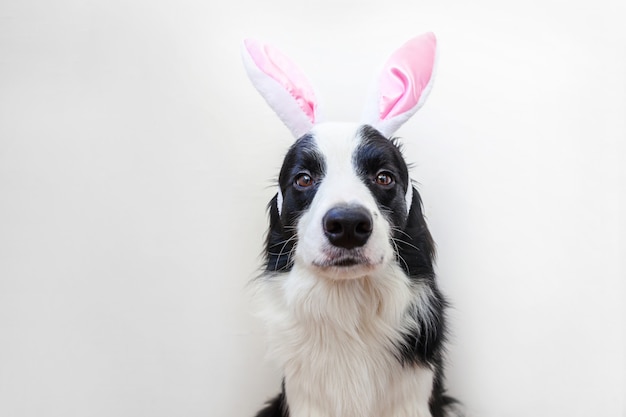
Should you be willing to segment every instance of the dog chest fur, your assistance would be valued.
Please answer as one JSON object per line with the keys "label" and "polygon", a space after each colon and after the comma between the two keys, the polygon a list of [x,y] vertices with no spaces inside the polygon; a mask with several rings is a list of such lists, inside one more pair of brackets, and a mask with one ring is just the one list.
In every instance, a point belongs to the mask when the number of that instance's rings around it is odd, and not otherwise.
{"label": "dog chest fur", "polygon": [[297,265],[288,273],[265,277],[257,286],[262,304],[259,312],[268,325],[270,354],[283,368],[285,379],[285,389],[291,417],[430,417],[428,405],[433,383],[433,372],[426,366],[400,363],[397,353],[405,332],[415,332],[416,324],[407,313],[410,309],[418,309],[428,316],[429,307],[421,304],[428,299],[417,294],[428,289],[411,283],[400,268],[392,264],[374,275],[355,280],[336,280],[324,279]]}

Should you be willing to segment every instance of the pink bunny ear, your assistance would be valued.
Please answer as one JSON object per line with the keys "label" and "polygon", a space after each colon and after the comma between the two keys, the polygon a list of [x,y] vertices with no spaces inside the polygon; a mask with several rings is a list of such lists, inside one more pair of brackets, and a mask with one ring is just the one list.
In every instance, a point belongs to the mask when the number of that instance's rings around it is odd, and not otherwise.
{"label": "pink bunny ear", "polygon": [[428,32],[410,40],[392,54],[385,64],[380,74],[376,85],[364,112],[363,122],[370,124],[386,136],[390,136],[418,110],[424,103],[432,87],[436,54],[436,39],[434,33]]}
{"label": "pink bunny ear", "polygon": [[316,122],[317,110],[317,104],[314,90],[304,74],[294,63],[275,48],[252,39],[246,39],[243,44],[242,55],[245,68],[253,84],[271,107],[296,138],[308,132]]}

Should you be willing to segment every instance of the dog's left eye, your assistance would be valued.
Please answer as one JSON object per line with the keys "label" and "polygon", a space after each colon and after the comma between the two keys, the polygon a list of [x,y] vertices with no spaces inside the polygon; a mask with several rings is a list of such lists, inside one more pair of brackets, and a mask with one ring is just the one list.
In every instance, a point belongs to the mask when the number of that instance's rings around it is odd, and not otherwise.
{"label": "dog's left eye", "polygon": [[301,188],[306,188],[312,186],[314,182],[311,176],[305,173],[301,173],[296,176],[295,181],[295,185]]}
{"label": "dog's left eye", "polygon": [[391,173],[384,171],[380,171],[376,176],[374,180],[376,184],[380,185],[387,186],[392,184],[394,180],[392,175],[391,174]]}

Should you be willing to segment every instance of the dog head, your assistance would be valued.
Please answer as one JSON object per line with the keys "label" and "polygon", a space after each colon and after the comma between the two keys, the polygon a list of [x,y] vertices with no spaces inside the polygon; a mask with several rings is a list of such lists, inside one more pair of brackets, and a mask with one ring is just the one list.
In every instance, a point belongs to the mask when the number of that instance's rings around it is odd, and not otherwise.
{"label": "dog head", "polygon": [[270,228],[267,245],[267,271],[287,271],[296,265],[332,279],[348,279],[366,276],[396,261],[411,276],[432,269],[433,246],[421,212],[420,199],[410,180],[407,166],[396,141],[390,136],[421,107],[432,85],[436,42],[433,34],[429,33],[410,40],[390,57],[378,78],[360,123],[321,122],[314,90],[299,69],[281,53],[270,47],[248,39],[244,44],[244,64],[253,83],[297,139],[286,155],[278,179],[278,190],[270,205]]}

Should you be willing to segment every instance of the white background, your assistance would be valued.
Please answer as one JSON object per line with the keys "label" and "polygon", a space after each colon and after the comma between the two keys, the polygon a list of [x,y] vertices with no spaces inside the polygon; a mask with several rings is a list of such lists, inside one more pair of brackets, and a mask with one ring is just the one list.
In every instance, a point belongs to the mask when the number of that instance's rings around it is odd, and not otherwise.
{"label": "white background", "polygon": [[626,151],[626,13],[623,1],[569,2],[552,0],[516,2],[319,1],[315,2],[233,0],[216,4],[208,0],[156,1],[3,0],[0,4],[0,416],[200,416],[221,417],[252,416],[266,398],[278,391],[280,376],[273,364],[264,360],[263,330],[252,314],[245,284],[257,274],[266,222],[265,205],[273,193],[272,182],[292,138],[246,79],[239,58],[240,39],[249,35],[272,42],[297,61],[321,91],[330,119],[358,119],[366,87],[380,62],[405,40],[428,29],[437,32],[440,48],[439,72],[431,95],[423,110],[400,130],[438,247],[440,284],[452,301],[449,383],[452,393],[465,401],[471,417],[626,416],[626,313],[624,200]]}

